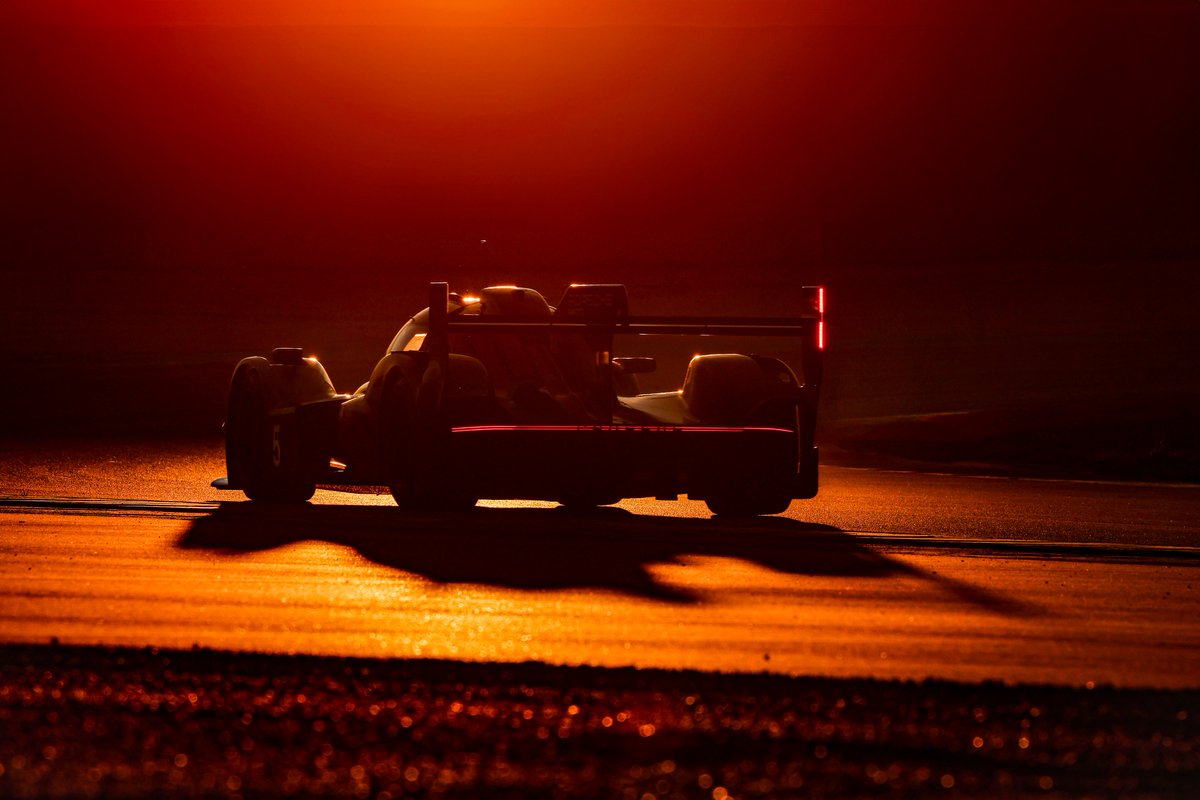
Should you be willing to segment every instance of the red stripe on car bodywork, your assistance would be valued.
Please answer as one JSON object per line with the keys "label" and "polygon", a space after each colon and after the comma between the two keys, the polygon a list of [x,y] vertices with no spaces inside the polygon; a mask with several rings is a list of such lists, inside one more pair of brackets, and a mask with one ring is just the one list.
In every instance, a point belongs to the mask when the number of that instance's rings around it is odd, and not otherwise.
{"label": "red stripe on car bodywork", "polygon": [[569,431],[573,432],[594,431],[643,432],[689,432],[734,433],[754,431],[795,433],[789,429],[770,427],[736,427],[702,426],[640,425],[488,425],[455,427],[450,430],[455,433],[501,431]]}

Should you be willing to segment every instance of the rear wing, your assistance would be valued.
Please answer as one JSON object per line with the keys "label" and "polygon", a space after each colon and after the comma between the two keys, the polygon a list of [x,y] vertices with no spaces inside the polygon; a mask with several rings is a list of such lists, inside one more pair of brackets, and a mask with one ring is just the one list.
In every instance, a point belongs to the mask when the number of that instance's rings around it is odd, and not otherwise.
{"label": "rear wing", "polygon": [[[588,309],[549,317],[525,317],[496,315],[451,317],[448,312],[449,288],[446,282],[433,282],[429,288],[429,332],[424,348],[440,360],[449,357],[449,333],[585,333],[615,335],[674,335],[790,337],[802,340],[801,356],[806,388],[817,389],[823,372],[825,286],[805,286],[801,292],[801,313],[794,317],[689,317],[629,315],[623,301],[609,304],[588,303]],[[578,286],[571,290],[601,289],[601,286]]]}

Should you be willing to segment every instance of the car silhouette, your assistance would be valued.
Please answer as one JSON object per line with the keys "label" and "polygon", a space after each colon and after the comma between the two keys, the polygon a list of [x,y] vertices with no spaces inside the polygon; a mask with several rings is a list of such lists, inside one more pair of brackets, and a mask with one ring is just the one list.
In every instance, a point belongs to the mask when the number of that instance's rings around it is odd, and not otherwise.
{"label": "car silhouette", "polygon": [[[824,343],[824,288],[804,287],[797,317],[764,319],[630,316],[626,288],[617,284],[572,284],[555,307],[531,288],[492,286],[473,298],[450,293],[446,283],[432,283],[429,307],[415,314],[397,333],[366,383],[351,395],[336,392],[322,365],[294,347],[240,360],[231,380],[225,429],[227,476],[212,483],[219,488],[243,491],[252,501],[305,502],[319,485],[387,487],[401,508],[463,510],[482,498],[553,500],[569,506],[607,505],[628,497],[703,499],[714,514],[745,515],[780,513],[796,498],[812,498],[818,489],[818,452],[814,438]],[[655,358],[614,355],[615,336],[733,336],[791,337],[799,342],[799,373],[781,359],[758,354],[714,353],[694,356],[677,391],[640,393],[637,376],[656,370]]]}

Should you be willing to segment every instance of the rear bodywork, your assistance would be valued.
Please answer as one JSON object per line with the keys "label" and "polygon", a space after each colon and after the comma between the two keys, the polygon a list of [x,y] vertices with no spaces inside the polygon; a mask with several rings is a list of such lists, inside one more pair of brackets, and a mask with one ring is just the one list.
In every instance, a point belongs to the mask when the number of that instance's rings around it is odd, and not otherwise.
{"label": "rear bodywork", "polygon": [[[450,294],[445,283],[430,284],[429,308],[414,316],[397,335],[365,384],[352,394],[337,394],[319,364],[293,350],[277,350],[271,359],[245,359],[235,372],[230,421],[237,403],[262,404],[267,422],[247,435],[246,424],[228,434],[258,437],[256,447],[230,446],[228,488],[244,488],[256,457],[310,484],[387,486],[401,498],[442,497],[554,500],[603,505],[626,497],[693,498],[772,496],[771,503],[731,504],[764,512],[793,498],[812,498],[818,489],[818,451],[814,441],[824,342],[824,290],[820,287],[805,288],[797,316],[782,319],[631,316],[623,285],[572,285],[555,308],[530,289],[494,286],[475,299]],[[655,369],[654,359],[614,355],[614,340],[630,337],[708,336],[786,338],[799,354],[799,371],[778,358],[755,354],[719,353],[693,357],[678,391],[638,393],[636,375]],[[239,400],[237,385],[251,371],[260,390],[252,401]],[[244,468],[236,455],[243,451],[260,453]]]}

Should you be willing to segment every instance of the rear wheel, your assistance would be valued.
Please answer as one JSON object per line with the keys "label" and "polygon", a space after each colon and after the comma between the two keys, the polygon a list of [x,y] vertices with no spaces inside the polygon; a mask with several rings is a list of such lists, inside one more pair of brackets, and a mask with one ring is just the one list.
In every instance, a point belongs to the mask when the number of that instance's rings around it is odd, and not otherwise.
{"label": "rear wheel", "polygon": [[475,507],[477,499],[466,494],[458,494],[415,487],[393,485],[389,487],[395,501],[400,508],[410,511],[449,512],[468,511]]}
{"label": "rear wheel", "polygon": [[272,422],[267,413],[265,397],[260,376],[251,371],[240,375],[231,390],[226,428],[226,459],[229,473],[239,481],[246,496],[255,502],[303,503],[315,494],[315,482],[296,473],[295,454],[290,452],[282,437],[281,426]]}
{"label": "rear wheel", "polygon": [[773,444],[768,463],[748,465],[744,472],[732,471],[707,491],[705,501],[711,512],[721,516],[753,516],[783,513],[789,507],[793,498],[798,445],[795,377],[786,365],[773,358],[740,354],[711,354],[697,357],[690,363],[682,394],[691,414],[708,424],[771,428],[792,431],[793,437],[788,453],[779,452]]}
{"label": "rear wheel", "polygon": [[756,516],[782,513],[789,507],[793,498],[791,480],[780,474],[759,472],[737,476],[726,476],[725,480],[711,487],[704,499],[710,511],[719,516]]}
{"label": "rear wheel", "polygon": [[579,512],[585,512],[601,507],[615,505],[623,498],[600,495],[579,494],[561,497],[557,501],[568,510]]}
{"label": "rear wheel", "polygon": [[705,503],[713,514],[721,516],[752,516],[778,514],[787,510],[792,500],[790,493],[780,490],[772,491],[762,490],[725,491],[706,498]]}

